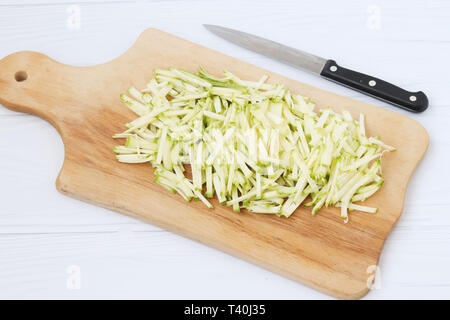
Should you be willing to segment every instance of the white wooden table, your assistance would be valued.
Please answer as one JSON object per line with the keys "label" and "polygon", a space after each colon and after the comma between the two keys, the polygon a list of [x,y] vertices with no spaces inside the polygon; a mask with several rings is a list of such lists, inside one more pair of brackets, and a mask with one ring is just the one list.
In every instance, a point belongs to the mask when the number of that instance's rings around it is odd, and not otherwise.
{"label": "white wooden table", "polygon": [[[204,30],[202,23],[218,24],[261,35],[337,61],[341,64],[393,82],[412,91],[422,90],[429,95],[430,107],[425,113],[416,115],[395,109],[419,121],[429,132],[431,142],[428,152],[410,181],[402,217],[385,244],[380,263],[380,275],[376,288],[367,295],[368,299],[397,298],[450,298],[450,111],[450,2],[410,0],[396,1],[295,1],[112,1],[68,3],[63,0],[0,0],[0,58],[15,51],[30,50],[42,52],[63,63],[77,65],[92,65],[110,60],[124,52],[145,28],[155,27],[304,82],[389,109],[394,107],[225,42]],[[195,242],[125,216],[63,196],[56,191],[54,183],[64,158],[63,144],[56,130],[43,120],[30,115],[15,113],[0,106],[0,298],[197,298],[276,299],[329,298],[320,293],[270,272]]]}

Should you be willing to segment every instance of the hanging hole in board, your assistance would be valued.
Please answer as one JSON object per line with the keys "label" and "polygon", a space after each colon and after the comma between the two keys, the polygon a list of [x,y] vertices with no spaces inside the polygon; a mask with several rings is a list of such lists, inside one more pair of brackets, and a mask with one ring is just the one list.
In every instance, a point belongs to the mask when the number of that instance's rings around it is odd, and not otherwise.
{"label": "hanging hole in board", "polygon": [[27,72],[23,71],[19,71],[15,73],[15,80],[18,82],[22,82],[26,80],[27,80],[28,76]]}

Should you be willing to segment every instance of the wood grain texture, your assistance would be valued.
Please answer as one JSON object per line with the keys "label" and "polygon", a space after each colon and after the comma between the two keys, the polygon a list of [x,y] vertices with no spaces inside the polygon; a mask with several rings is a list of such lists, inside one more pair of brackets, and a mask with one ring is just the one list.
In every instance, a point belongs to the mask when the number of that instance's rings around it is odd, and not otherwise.
{"label": "wood grain texture", "polygon": [[[428,147],[428,135],[421,125],[406,116],[334,94],[289,79],[155,29],[149,29],[142,34],[134,45],[124,54],[111,62],[91,67],[72,67],[58,63],[39,53],[23,52],[13,54],[0,61],[0,103],[13,110],[35,114],[49,121],[60,132],[65,148],[64,164],[57,181],[57,188],[64,194],[142,219],[174,232],[181,234],[240,257],[339,298],[359,298],[367,293],[367,267],[377,264],[384,241],[401,214],[407,182]],[[301,208],[289,219],[246,213],[237,214],[213,201],[216,209],[211,211],[198,202],[187,203],[178,196],[170,194],[154,183],[152,169],[147,165],[132,165],[117,163],[111,150],[115,142],[111,137],[114,133],[122,131],[124,123],[130,121],[135,116],[121,104],[117,96],[132,84],[140,88],[151,78],[153,68],[180,67],[194,71],[199,64],[217,75],[224,68],[243,78],[257,79],[264,74],[269,74],[271,82],[283,82],[293,91],[314,98],[319,108],[330,106],[335,110],[349,110],[354,116],[361,112],[366,113],[368,134],[379,134],[386,143],[400,147],[397,152],[384,156],[383,171],[386,182],[380,191],[365,203],[379,207],[379,214],[372,215],[353,212],[347,225],[343,224],[337,209],[322,209],[317,216],[311,217],[309,208]],[[27,71],[28,80],[16,83],[13,75],[20,70]]]}

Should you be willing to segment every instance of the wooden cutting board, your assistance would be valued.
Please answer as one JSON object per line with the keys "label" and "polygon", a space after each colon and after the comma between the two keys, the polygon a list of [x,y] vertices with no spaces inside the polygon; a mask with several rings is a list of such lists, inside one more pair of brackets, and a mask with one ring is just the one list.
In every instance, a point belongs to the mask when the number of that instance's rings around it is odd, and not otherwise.
{"label": "wooden cutting board", "polygon": [[[56,182],[57,189],[64,194],[135,217],[219,249],[281,274],[336,297],[349,299],[360,298],[368,292],[384,241],[401,214],[406,186],[412,173],[427,149],[429,138],[424,128],[417,122],[403,115],[329,92],[301,83],[155,29],[147,29],[127,52],[111,62],[91,67],[75,67],[62,64],[36,52],[22,52],[11,54],[0,61],[0,103],[12,110],[34,114],[50,122],[61,134],[65,147],[65,161]],[[398,151],[383,156],[383,174],[386,182],[378,193],[366,201],[367,205],[379,207],[376,215],[352,211],[349,224],[344,224],[336,208],[324,208],[313,218],[309,208],[301,207],[289,219],[243,212],[235,213],[213,201],[215,210],[208,209],[200,202],[186,203],[181,197],[170,193],[153,182],[153,169],[147,164],[124,164],[116,161],[111,148],[119,142],[111,138],[114,133],[123,132],[125,123],[136,117],[119,101],[119,95],[132,84],[141,89],[151,77],[154,68],[180,67],[194,72],[200,64],[213,74],[220,75],[222,70],[226,69],[245,79],[257,80],[264,74],[270,75],[270,82],[282,82],[294,92],[313,98],[320,108],[331,106],[335,110],[349,110],[355,118],[361,112],[366,114],[368,135],[379,135],[389,145],[398,146]]]}

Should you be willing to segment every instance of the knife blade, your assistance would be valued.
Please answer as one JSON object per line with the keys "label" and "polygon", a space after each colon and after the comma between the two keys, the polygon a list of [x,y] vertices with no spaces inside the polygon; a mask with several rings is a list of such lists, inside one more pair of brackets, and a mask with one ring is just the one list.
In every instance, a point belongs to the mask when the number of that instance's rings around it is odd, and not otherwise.
{"label": "knife blade", "polygon": [[340,66],[333,60],[320,57],[261,37],[240,31],[214,25],[205,24],[204,27],[220,37],[245,48],[275,59],[301,69],[315,74],[332,81],[391,104],[413,112],[421,112],[427,109],[428,105],[428,98],[422,91],[414,92],[410,92],[381,79],[348,69]]}

